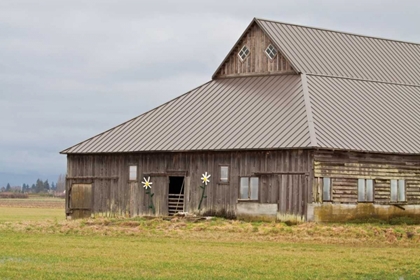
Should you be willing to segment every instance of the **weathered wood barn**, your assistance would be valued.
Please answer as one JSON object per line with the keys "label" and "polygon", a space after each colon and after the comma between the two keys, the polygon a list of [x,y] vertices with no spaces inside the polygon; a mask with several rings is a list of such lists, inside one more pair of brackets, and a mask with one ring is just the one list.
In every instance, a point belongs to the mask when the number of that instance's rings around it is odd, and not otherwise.
{"label": "weathered wood barn", "polygon": [[[193,213],[244,216],[266,216],[282,220],[333,221],[374,218],[387,219],[398,216],[420,217],[420,44],[396,41],[259,19],[254,19],[225,58],[209,82],[165,104],[63,151],[68,156],[66,214],[72,218],[89,215],[170,215],[179,211]],[[210,182],[203,190],[201,178],[205,172],[211,173]],[[153,183],[151,189],[144,189],[142,183],[144,176]]]}

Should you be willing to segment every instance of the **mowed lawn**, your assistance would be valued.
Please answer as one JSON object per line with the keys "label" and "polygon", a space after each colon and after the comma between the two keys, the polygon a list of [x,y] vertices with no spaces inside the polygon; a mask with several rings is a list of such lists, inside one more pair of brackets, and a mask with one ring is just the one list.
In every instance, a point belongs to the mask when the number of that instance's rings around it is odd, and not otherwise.
{"label": "mowed lawn", "polygon": [[[138,219],[124,220],[106,220],[64,221],[61,210],[27,208],[18,210],[0,207],[0,279],[420,279],[420,248],[417,228],[370,226],[366,230],[359,225],[346,227],[338,226],[289,226],[279,223],[249,223],[223,220],[190,222],[180,220],[174,221]],[[380,237],[387,241],[388,232],[416,231],[413,239],[408,239],[401,234],[401,241],[397,240],[390,243],[370,241],[370,233],[378,230],[385,233]],[[338,228],[343,233],[343,238],[334,235]],[[357,242],[359,234],[361,239],[368,238],[366,242]],[[352,236],[356,242],[346,240],[346,236]],[[316,230],[308,235],[309,230]],[[323,231],[318,235],[317,230]]]}

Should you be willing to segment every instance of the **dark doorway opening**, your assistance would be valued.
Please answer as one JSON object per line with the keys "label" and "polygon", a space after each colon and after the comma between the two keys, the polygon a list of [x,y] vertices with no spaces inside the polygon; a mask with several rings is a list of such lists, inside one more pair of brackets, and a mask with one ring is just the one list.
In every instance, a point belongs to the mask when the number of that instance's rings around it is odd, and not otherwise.
{"label": "dark doorway opening", "polygon": [[169,193],[172,194],[182,194],[184,193],[183,186],[184,181],[184,177],[171,177],[173,176],[169,177]]}
{"label": "dark doorway opening", "polygon": [[179,212],[184,212],[184,177],[174,176],[170,176],[169,179],[169,184],[168,205],[168,211],[170,216],[174,215]]}

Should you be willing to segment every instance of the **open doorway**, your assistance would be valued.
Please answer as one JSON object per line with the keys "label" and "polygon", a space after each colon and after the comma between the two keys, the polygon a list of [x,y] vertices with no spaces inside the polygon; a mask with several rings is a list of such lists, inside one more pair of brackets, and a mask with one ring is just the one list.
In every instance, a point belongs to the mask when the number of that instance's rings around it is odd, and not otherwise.
{"label": "open doorway", "polygon": [[169,185],[168,204],[168,208],[169,214],[170,216],[174,215],[179,212],[183,212],[184,210],[184,177],[174,176],[170,176],[169,179]]}

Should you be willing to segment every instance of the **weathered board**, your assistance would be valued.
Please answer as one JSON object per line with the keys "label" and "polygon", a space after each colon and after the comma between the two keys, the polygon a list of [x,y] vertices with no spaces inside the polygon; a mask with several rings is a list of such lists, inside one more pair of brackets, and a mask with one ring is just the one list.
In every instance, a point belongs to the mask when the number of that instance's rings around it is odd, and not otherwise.
{"label": "weathered board", "polygon": [[[277,50],[277,55],[271,60],[265,53],[266,48],[272,43],[257,24],[254,24],[233,49],[229,56],[220,68],[215,77],[219,78],[224,77],[244,76],[251,75],[261,75],[285,73],[295,73],[289,61],[281,54],[280,50]],[[239,58],[238,54],[244,45],[251,51],[247,58],[243,61]]]}
{"label": "weathered board", "polygon": [[318,151],[314,153],[314,175],[317,179],[314,182],[313,192],[315,201],[322,202],[322,177],[328,177],[332,178],[332,196],[333,202],[344,203],[357,203],[357,191],[358,179],[373,179],[374,185],[374,202],[382,204],[390,204],[390,179],[405,179],[406,185],[406,190],[407,204],[420,204],[420,156],[375,154],[348,152]]}
{"label": "weathered board", "polygon": [[[215,152],[155,153],[112,154],[102,155],[68,155],[67,188],[75,184],[92,184],[92,213],[109,216],[122,215],[134,216],[139,215],[152,215],[152,210],[148,208],[149,204],[149,197],[142,187],[141,182],[144,176],[150,176],[153,183],[154,203],[157,215],[168,215],[168,198],[169,176],[185,176],[184,187],[184,197],[185,211],[192,212],[197,211],[201,195],[201,175],[206,171],[212,175],[210,182],[206,190],[206,197],[203,202],[203,211],[235,213],[239,195],[239,184],[241,176],[259,176],[259,203],[278,203],[280,213],[285,214],[304,216],[306,212],[306,204],[312,201],[312,192],[310,186],[312,186],[312,152],[308,150],[278,150],[275,151]],[[220,165],[229,165],[229,183],[219,183],[217,176]],[[138,165],[138,177],[136,181],[129,181],[129,165]]]}

